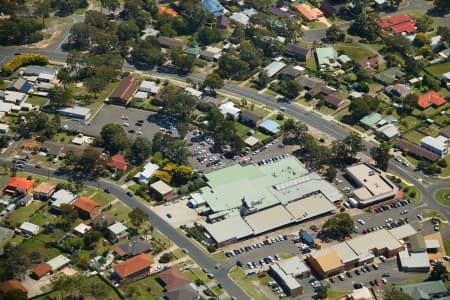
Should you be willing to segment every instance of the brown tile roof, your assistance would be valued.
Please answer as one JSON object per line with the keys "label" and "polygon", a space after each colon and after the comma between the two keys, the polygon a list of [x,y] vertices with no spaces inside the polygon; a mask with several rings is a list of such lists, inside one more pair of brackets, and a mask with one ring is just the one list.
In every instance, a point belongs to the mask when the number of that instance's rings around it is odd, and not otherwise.
{"label": "brown tile roof", "polygon": [[183,273],[177,268],[176,267],[172,267],[160,273],[159,278],[164,284],[166,291],[170,291],[179,287],[182,286],[190,281],[187,276]]}
{"label": "brown tile roof", "polygon": [[418,97],[418,104],[422,109],[426,109],[432,105],[437,106],[441,106],[448,102],[437,92],[435,91],[430,91]]}
{"label": "brown tile roof", "polygon": [[40,278],[47,274],[47,273],[51,272],[52,269],[50,265],[46,263],[42,263],[32,270],[31,273],[35,275],[36,277]]}
{"label": "brown tile roof", "polygon": [[49,194],[47,193],[49,193],[56,188],[56,185],[50,183],[44,182],[43,182],[34,189],[34,192],[41,193]]}
{"label": "brown tile roof", "polygon": [[122,102],[126,104],[130,101],[136,92],[138,88],[139,84],[139,76],[135,74],[123,78],[119,85],[114,91],[111,95],[110,98],[113,100]]}
{"label": "brown tile roof", "polygon": [[87,223],[91,225],[98,226],[104,226],[102,225],[108,226],[114,224],[116,221],[116,219],[112,216],[105,213],[103,213],[99,215],[86,222]]}
{"label": "brown tile roof", "polygon": [[145,269],[150,268],[153,263],[152,259],[147,255],[145,254],[140,254],[123,262],[118,264],[113,267],[115,272],[122,278],[126,278],[136,273]]}
{"label": "brown tile roof", "polygon": [[119,153],[111,157],[110,161],[107,162],[107,166],[111,168],[114,168],[118,170],[125,170],[127,166],[127,161],[124,155],[123,155]]}
{"label": "brown tile roof", "polygon": [[99,207],[99,204],[93,200],[89,198],[85,197],[79,197],[74,203],[74,207],[89,213],[94,209],[97,207]]}
{"label": "brown tile roof", "polygon": [[6,281],[0,285],[0,289],[5,295],[9,291],[13,289],[18,289],[26,293],[27,293],[27,289],[18,281],[14,279]]}
{"label": "brown tile roof", "polygon": [[400,139],[399,141],[398,139],[396,146],[402,150],[406,150],[409,152],[408,153],[412,154],[421,158],[424,158],[428,160],[433,162],[439,160],[440,156],[411,142],[404,139]]}
{"label": "brown tile roof", "polygon": [[334,92],[325,97],[324,101],[330,104],[335,107],[338,107],[345,103],[342,95],[336,92]]}

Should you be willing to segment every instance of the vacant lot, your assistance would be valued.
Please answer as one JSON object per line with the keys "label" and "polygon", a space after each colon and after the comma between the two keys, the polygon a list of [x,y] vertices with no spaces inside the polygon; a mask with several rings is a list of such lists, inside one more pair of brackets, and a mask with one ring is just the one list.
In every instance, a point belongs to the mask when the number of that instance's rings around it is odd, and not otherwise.
{"label": "vacant lot", "polygon": [[336,46],[336,50],[344,52],[345,54],[351,58],[356,61],[373,56],[373,53],[372,53],[358,45],[354,43],[338,43]]}
{"label": "vacant lot", "polygon": [[449,71],[450,69],[450,62],[445,62],[447,63],[438,64],[428,67],[426,70],[435,76],[438,76],[443,74]]}

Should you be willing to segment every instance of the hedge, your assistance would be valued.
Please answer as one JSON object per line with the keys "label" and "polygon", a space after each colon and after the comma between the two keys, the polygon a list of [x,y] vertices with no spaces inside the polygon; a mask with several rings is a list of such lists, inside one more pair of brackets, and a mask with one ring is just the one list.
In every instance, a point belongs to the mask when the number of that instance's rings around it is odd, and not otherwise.
{"label": "hedge", "polygon": [[49,63],[49,60],[47,56],[39,54],[22,54],[16,56],[4,64],[2,66],[2,70],[7,73],[11,73],[13,72],[22,66],[27,65],[33,64],[40,65],[45,65]]}

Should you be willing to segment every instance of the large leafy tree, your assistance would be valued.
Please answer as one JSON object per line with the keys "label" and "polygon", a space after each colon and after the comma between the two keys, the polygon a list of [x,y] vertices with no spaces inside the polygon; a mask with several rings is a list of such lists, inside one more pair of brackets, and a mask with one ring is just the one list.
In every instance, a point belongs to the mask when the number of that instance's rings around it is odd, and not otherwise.
{"label": "large leafy tree", "polygon": [[434,5],[436,10],[443,14],[447,14],[450,13],[450,1],[448,0],[434,0]]}
{"label": "large leafy tree", "polygon": [[129,155],[128,155],[130,159],[134,164],[138,165],[142,163],[149,157],[152,152],[152,145],[150,141],[145,137],[137,137],[132,144],[130,148]]}
{"label": "large leafy tree", "polygon": [[376,147],[373,147],[370,152],[372,156],[376,163],[376,166],[380,169],[387,172],[389,160],[391,157],[390,152],[389,154],[390,149],[389,145],[387,143],[383,143]]}
{"label": "large leafy tree", "polygon": [[380,102],[377,98],[367,95],[364,96],[353,100],[349,108],[350,112],[352,113],[351,117],[354,123],[358,121],[363,117],[369,114],[369,113],[377,111],[379,106]]}
{"label": "large leafy tree", "polygon": [[129,217],[132,224],[137,228],[138,228],[148,219],[148,215],[143,211],[139,208],[135,208],[128,214],[128,218]]}
{"label": "large leafy tree", "polygon": [[164,107],[163,112],[175,118],[180,121],[189,121],[193,114],[197,101],[196,97],[187,93],[183,91],[172,96],[168,104]]}
{"label": "large leafy tree", "polygon": [[129,147],[129,140],[127,135],[124,129],[120,125],[116,124],[106,124],[102,129],[100,134],[102,138],[105,149],[113,153],[117,153],[126,149]]}
{"label": "large leafy tree", "polygon": [[218,89],[222,88],[224,84],[224,80],[221,78],[219,74],[215,73],[211,73],[207,75],[203,83],[204,86],[210,89],[211,92],[213,92],[217,89]]}
{"label": "large leafy tree", "polygon": [[328,219],[325,223],[322,228],[322,231],[332,236],[339,237],[343,237],[347,236],[351,233],[354,228],[354,224],[353,220],[349,214],[345,213],[340,213]]}

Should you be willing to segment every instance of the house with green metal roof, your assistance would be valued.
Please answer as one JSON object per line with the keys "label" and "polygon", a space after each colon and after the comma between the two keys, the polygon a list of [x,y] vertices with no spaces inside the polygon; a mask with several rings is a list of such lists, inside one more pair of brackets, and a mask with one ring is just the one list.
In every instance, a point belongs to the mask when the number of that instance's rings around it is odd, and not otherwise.
{"label": "house with green metal roof", "polygon": [[359,121],[362,127],[363,126],[365,128],[369,128],[374,125],[382,119],[382,116],[378,113],[376,113],[374,112],[364,117]]}
{"label": "house with green metal roof", "polygon": [[390,85],[394,83],[399,79],[406,75],[406,74],[396,67],[392,67],[374,75],[375,79],[385,85]]}
{"label": "house with green metal roof", "polygon": [[337,53],[335,49],[331,47],[325,47],[321,48],[317,48],[315,49],[317,61],[317,63],[321,69],[325,69],[326,68],[331,67],[335,64],[336,64]]}
{"label": "house with green metal roof", "polygon": [[189,47],[184,50],[184,53],[191,55],[197,58],[200,56],[201,49],[196,47]]}
{"label": "house with green metal roof", "polygon": [[411,296],[416,300],[440,299],[444,299],[444,297],[448,297],[449,293],[447,289],[442,280],[437,281],[427,281],[414,284],[398,286],[397,289]]}

